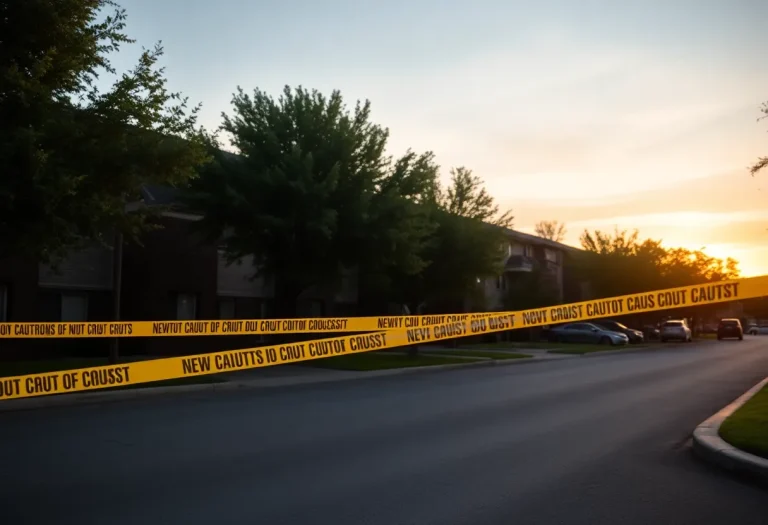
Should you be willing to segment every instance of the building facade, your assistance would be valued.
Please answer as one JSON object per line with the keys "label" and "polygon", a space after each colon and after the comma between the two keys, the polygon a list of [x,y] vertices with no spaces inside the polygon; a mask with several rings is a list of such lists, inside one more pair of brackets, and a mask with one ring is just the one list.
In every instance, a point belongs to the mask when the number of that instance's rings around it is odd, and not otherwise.
{"label": "building facade", "polygon": [[[203,217],[192,213],[169,210],[161,213],[160,228],[145,233],[139,243],[125,242],[122,247],[120,290],[120,318],[127,320],[257,319],[271,317],[274,287],[269,277],[257,276],[252,259],[248,258],[229,264],[217,243],[205,241],[194,226]],[[62,322],[107,321],[114,319],[114,247],[108,243],[92,245],[73,253],[53,267],[30,258],[14,257],[0,259],[0,322]],[[265,343],[261,335],[219,337],[125,338],[119,342],[122,353],[185,354],[251,346]],[[356,274],[348,271],[337,284],[314,286],[304,291],[297,300],[297,314],[302,317],[341,316],[354,315],[357,298]],[[106,355],[109,339],[91,339],[21,340],[2,340],[0,356],[18,358],[26,355]],[[165,204],[166,197],[154,189],[145,193],[144,200],[148,205]]]}
{"label": "building facade", "polygon": [[572,260],[581,250],[568,245],[510,229],[506,229],[507,239],[504,248],[504,262],[501,274],[483,281],[483,291],[486,307],[490,310],[504,309],[505,298],[513,291],[513,284],[523,279],[536,278],[541,280],[538,284],[545,286],[554,291],[554,299],[556,303],[581,301],[589,298],[588,286],[580,280],[573,267]]}

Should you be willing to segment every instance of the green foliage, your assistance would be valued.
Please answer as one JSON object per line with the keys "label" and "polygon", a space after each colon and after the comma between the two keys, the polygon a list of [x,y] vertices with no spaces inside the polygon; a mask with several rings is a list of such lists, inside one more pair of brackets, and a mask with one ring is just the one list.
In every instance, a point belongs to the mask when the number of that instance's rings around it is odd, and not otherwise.
{"label": "green foliage", "polygon": [[640,242],[637,230],[630,234],[626,231],[616,231],[611,235],[598,231],[591,233],[585,230],[581,236],[581,243],[586,252],[576,259],[580,273],[591,283],[597,295],[603,297],[619,295],[735,278],[739,275],[736,261],[730,258],[724,261],[707,255],[701,250],[692,251],[682,248],[664,248],[659,240],[646,239]]}
{"label": "green foliage", "polygon": [[504,227],[511,227],[513,219],[510,210],[499,215],[499,207],[494,203],[494,199],[485,189],[481,178],[472,174],[471,170],[464,167],[459,167],[451,170],[451,182],[445,192],[440,192],[438,198],[440,206],[443,210],[453,215]]}
{"label": "green foliage", "polygon": [[240,88],[233,98],[234,115],[225,115],[222,129],[230,135],[239,157],[220,152],[215,154],[216,160],[195,185],[194,204],[208,212],[203,226],[214,236],[224,235],[227,255],[233,260],[246,255],[254,255],[258,271],[274,276],[281,315],[292,315],[297,296],[310,285],[337,281],[343,268],[357,267],[368,274],[386,275],[392,270],[409,276],[423,269],[425,262],[420,255],[426,236],[433,230],[427,205],[434,200],[436,169],[431,153],[419,156],[411,152],[394,162],[384,154],[389,131],[370,121],[370,102],[357,103],[352,111],[348,111],[338,90],[327,97],[316,91],[286,87],[277,100],[257,89],[251,97]]}
{"label": "green foliage", "polygon": [[202,226],[214,237],[224,236],[227,255],[232,261],[253,254],[258,271],[274,276],[281,315],[292,315],[296,297],[311,284],[336,282],[343,268],[357,268],[362,293],[409,305],[414,311],[426,303],[432,308],[456,308],[477,286],[477,279],[500,271],[502,228],[512,222],[509,212],[501,214],[480,180],[464,167],[452,170],[451,184],[444,190],[438,183],[439,168],[430,152],[419,155],[411,151],[396,160],[384,155],[389,131],[370,121],[370,102],[359,103],[349,112],[338,90],[327,97],[316,91],[286,87],[278,100],[257,89],[252,96],[240,90],[233,97],[234,115],[225,115],[222,130],[230,134],[238,156],[214,150],[214,161],[193,186],[192,204],[207,212]]}
{"label": "green foliage", "polygon": [[481,291],[478,280],[497,275],[501,272],[503,261],[503,245],[506,239],[505,228],[511,225],[512,217],[509,211],[499,214],[499,208],[485,189],[481,179],[463,167],[451,171],[451,184],[444,190],[438,187],[436,191],[436,205],[431,208],[431,218],[437,225],[435,232],[424,246],[424,257],[430,264],[421,272],[399,281],[400,299],[414,310],[418,305],[425,304],[430,312],[447,312],[464,311],[466,299],[478,302],[481,298]]}
{"label": "green foliage", "polygon": [[531,272],[521,272],[507,276],[507,289],[503,298],[503,303],[505,310],[512,311],[540,308],[554,305],[560,303],[560,297],[556,287],[554,277],[550,275],[537,263]]}
{"label": "green foliage", "polygon": [[[108,91],[102,92],[94,85],[100,73],[116,74],[107,55],[132,42],[123,32],[126,13],[110,0],[26,0],[4,3],[0,24],[3,51],[0,55],[0,162],[5,174],[0,180],[0,250],[5,253],[29,253],[50,261],[88,240],[99,239],[104,230],[116,225],[130,235],[145,227],[145,214],[126,214],[126,203],[137,197],[142,183],[181,185],[196,174],[196,167],[206,160],[202,131],[196,128],[197,108],[188,109],[186,99],[167,91],[162,69],[155,67],[164,50],[159,46],[143,52],[135,69],[121,75]],[[115,12],[99,21],[102,9],[112,8]]]}

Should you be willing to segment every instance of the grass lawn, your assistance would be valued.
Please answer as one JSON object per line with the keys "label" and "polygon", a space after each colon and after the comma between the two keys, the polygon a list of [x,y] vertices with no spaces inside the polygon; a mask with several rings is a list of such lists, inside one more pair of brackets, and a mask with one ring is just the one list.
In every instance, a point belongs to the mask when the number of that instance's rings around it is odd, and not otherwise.
{"label": "grass lawn", "polygon": [[329,369],[359,371],[364,371],[440,365],[466,363],[474,361],[464,358],[419,355],[412,357],[402,354],[393,354],[377,352],[368,352],[364,353],[343,355],[336,357],[317,359],[306,361],[306,366]]}
{"label": "grass lawn", "polygon": [[455,350],[442,350],[428,351],[429,354],[434,355],[442,355],[449,356],[454,355],[459,356],[485,358],[496,359],[511,359],[530,358],[530,355],[512,352],[494,351],[475,350],[469,349],[459,349]]}
{"label": "grass lawn", "polygon": [[[108,365],[108,360],[104,358],[63,358],[65,359],[24,361],[16,362],[0,362],[0,377],[62,371],[73,369]],[[161,381],[108,388],[112,390],[182,385],[222,383],[227,380],[218,375],[202,375],[204,376],[185,377]]]}
{"label": "grass lawn", "polygon": [[719,430],[720,436],[730,444],[744,451],[763,457],[768,459],[768,385],[754,396],[745,404],[724,421]]}

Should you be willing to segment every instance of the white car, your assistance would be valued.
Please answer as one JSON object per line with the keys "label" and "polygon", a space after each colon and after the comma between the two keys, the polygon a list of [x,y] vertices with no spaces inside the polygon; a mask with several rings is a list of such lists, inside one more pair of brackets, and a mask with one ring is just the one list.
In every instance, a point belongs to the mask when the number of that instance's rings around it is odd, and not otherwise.
{"label": "white car", "polygon": [[686,320],[668,320],[661,325],[660,338],[661,342],[665,342],[671,340],[679,340],[685,342],[692,342],[692,331],[688,326]]}
{"label": "white car", "polygon": [[746,332],[750,335],[768,335],[768,325],[764,324],[758,325],[750,325]]}

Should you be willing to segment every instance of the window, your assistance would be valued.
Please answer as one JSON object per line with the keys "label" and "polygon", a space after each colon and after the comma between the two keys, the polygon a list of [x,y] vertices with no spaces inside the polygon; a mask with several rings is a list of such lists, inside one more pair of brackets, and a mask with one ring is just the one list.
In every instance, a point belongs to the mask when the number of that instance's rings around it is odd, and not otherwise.
{"label": "window", "polygon": [[195,294],[179,293],[176,298],[176,319],[181,320],[194,320],[197,316],[197,298]]}
{"label": "window", "polygon": [[234,298],[219,298],[219,319],[236,319],[236,306]]}
{"label": "window", "polygon": [[63,293],[61,296],[61,322],[83,322],[87,321],[88,313],[88,298],[86,294],[81,294]]}
{"label": "window", "polygon": [[533,257],[533,246],[529,245],[525,245],[524,250],[524,255],[527,257]]}
{"label": "window", "polygon": [[557,251],[553,249],[545,248],[545,259],[550,262],[557,263],[558,261],[558,253]]}
{"label": "window", "polygon": [[8,289],[6,285],[0,283],[0,322],[7,322]]}
{"label": "window", "polygon": [[497,276],[496,281],[496,288],[501,290],[502,284],[501,285],[502,277],[501,276]]}

